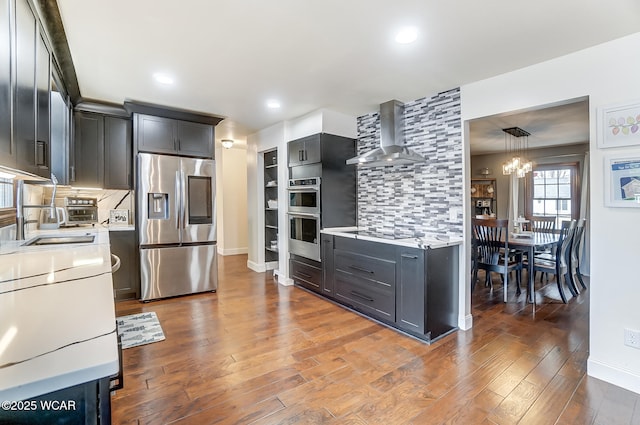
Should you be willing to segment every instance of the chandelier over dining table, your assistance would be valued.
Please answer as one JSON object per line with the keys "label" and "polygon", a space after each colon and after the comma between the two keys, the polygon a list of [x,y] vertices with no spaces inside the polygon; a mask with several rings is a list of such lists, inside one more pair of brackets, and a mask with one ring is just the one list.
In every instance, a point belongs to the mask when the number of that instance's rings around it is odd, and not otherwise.
{"label": "chandelier over dining table", "polygon": [[502,165],[503,175],[510,175],[515,174],[518,178],[522,178],[533,169],[533,163],[526,156],[528,149],[528,137],[530,133],[518,127],[503,128],[505,140],[505,151],[507,154],[507,159]]}

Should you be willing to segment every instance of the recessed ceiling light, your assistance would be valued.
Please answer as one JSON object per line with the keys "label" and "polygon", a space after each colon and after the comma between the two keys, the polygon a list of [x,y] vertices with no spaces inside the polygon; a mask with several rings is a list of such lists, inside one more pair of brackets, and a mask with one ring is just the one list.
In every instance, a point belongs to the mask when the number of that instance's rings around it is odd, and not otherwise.
{"label": "recessed ceiling light", "polygon": [[174,83],[174,79],[171,77],[165,74],[159,73],[155,73],[153,76],[156,81],[162,84],[169,85],[170,85]]}
{"label": "recessed ceiling light", "polygon": [[272,109],[276,109],[281,107],[281,106],[280,102],[274,99],[270,99],[272,100],[268,100],[266,104],[268,108]]}
{"label": "recessed ceiling light", "polygon": [[417,38],[418,32],[415,27],[405,27],[396,33],[395,41],[400,44],[406,44],[414,42]]}

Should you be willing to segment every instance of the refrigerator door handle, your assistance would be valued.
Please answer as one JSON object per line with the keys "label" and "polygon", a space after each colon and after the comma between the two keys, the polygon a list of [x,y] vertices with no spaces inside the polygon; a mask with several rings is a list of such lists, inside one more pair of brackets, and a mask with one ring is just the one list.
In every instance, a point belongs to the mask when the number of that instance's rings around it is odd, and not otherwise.
{"label": "refrigerator door handle", "polygon": [[180,171],[176,171],[175,188],[175,198],[176,224],[176,228],[179,229],[181,228],[181,218],[182,214],[181,213],[182,209],[181,202],[181,186]]}
{"label": "refrigerator door handle", "polygon": [[181,169],[180,173],[181,189],[181,201],[182,199],[181,208],[181,218],[182,228],[186,230],[186,224],[187,218],[186,213],[188,200],[187,202],[187,183],[185,173]]}

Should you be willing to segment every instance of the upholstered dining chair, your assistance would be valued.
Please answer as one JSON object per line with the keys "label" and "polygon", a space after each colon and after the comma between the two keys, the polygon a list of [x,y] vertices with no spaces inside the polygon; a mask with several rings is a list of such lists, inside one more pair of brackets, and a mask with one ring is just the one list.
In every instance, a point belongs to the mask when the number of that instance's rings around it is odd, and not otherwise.
{"label": "upholstered dining chair", "polygon": [[539,272],[543,273],[543,277],[547,274],[553,274],[555,277],[559,293],[563,302],[567,304],[567,299],[564,290],[564,286],[568,287],[570,291],[575,297],[579,294],[574,286],[570,277],[571,270],[570,265],[571,246],[576,227],[576,221],[563,221],[559,234],[559,238],[553,253],[545,253],[534,256],[533,268],[530,268],[531,261],[527,261],[525,268],[534,273]]}
{"label": "upholstered dining chair", "polygon": [[507,287],[509,272],[516,271],[517,290],[516,294],[520,296],[521,290],[522,264],[522,253],[516,252],[515,254],[510,252],[508,239],[509,233],[509,227],[508,220],[500,219],[480,219],[472,218],[473,249],[472,254],[472,292],[474,288],[477,280],[478,270],[482,269],[486,271],[485,282],[486,285],[493,289],[491,274],[493,272],[501,274],[503,285],[503,296],[504,302],[507,302]]}

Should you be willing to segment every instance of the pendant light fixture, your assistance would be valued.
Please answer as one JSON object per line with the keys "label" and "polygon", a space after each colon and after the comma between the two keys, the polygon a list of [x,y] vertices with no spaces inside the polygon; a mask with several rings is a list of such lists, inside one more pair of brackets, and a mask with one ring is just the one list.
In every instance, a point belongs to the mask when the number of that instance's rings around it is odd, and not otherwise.
{"label": "pendant light fixture", "polygon": [[532,171],[533,163],[529,160],[526,157],[528,150],[528,137],[530,133],[518,127],[512,127],[503,129],[505,140],[505,151],[507,154],[507,160],[502,164],[503,175],[509,175],[514,174],[519,178],[523,178],[528,173]]}

